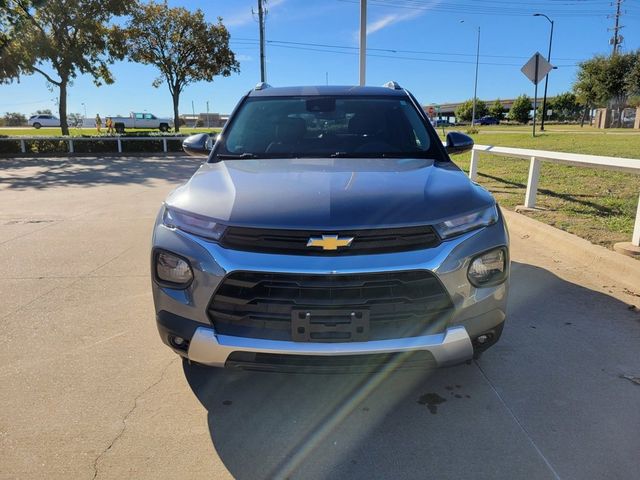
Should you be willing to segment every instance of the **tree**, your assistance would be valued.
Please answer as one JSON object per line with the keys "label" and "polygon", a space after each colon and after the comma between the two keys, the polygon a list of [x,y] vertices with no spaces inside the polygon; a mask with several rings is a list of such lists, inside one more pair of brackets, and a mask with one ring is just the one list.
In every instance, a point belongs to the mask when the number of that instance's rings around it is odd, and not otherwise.
{"label": "tree", "polygon": [[[573,121],[579,118],[582,107],[578,100],[577,96],[571,92],[564,92],[547,100],[547,109],[552,111],[552,115],[547,119],[562,121]],[[538,115],[541,119],[542,111],[542,105],[538,105]]]}
{"label": "tree", "polygon": [[20,2],[22,9],[15,8],[18,2],[10,0],[0,0],[0,81],[5,81],[11,78],[17,78],[19,71],[14,52],[8,48],[10,44],[22,34],[22,30],[27,19],[22,13],[23,10],[28,10],[39,6],[47,0],[23,0]]}
{"label": "tree", "polygon": [[605,57],[596,57],[590,61],[581,63],[576,76],[576,81],[572,87],[579,101],[585,106],[581,122],[583,127],[588,111],[599,103],[599,95],[597,89],[598,79],[604,67]]}
{"label": "tree", "polygon": [[151,85],[158,87],[165,81],[173,99],[174,123],[175,130],[180,131],[179,106],[180,95],[186,86],[197,81],[211,81],[218,75],[227,76],[239,71],[239,65],[229,47],[229,33],[219,17],[217,24],[207,23],[201,10],[191,12],[183,8],[169,8],[167,2],[157,3],[152,1],[144,4],[137,4],[125,29],[121,31],[127,55],[132,61],[156,66],[161,74]]}
{"label": "tree", "polygon": [[49,109],[39,109],[38,111],[37,109],[34,115],[38,115],[43,114],[52,115],[52,111]]}
{"label": "tree", "polygon": [[635,97],[640,96],[640,50],[635,51],[635,59],[631,68],[626,77],[626,85],[629,95]]}
{"label": "tree", "polygon": [[73,126],[77,126],[81,125],[84,117],[81,113],[69,113],[68,116],[68,121],[69,125]]}
{"label": "tree", "polygon": [[21,113],[15,112],[6,112],[3,118],[5,126],[24,126],[27,122],[26,116]]}
{"label": "tree", "polygon": [[531,100],[525,93],[516,98],[513,103],[508,115],[508,118],[519,123],[528,123],[530,118],[531,106]]}
{"label": "tree", "polygon": [[501,103],[500,99],[496,99],[489,109],[489,115],[490,115],[498,119],[498,120],[502,120],[504,118],[504,114],[506,111],[505,107]]}
{"label": "tree", "polygon": [[580,99],[591,105],[607,106],[619,112],[616,118],[620,119],[620,112],[626,105],[630,96],[634,94],[638,86],[637,80],[640,76],[640,72],[636,73],[637,66],[640,61],[640,51],[625,53],[618,53],[610,57],[598,56],[579,64],[579,68],[574,86],[574,90]]}
{"label": "tree", "polygon": [[2,57],[0,61],[0,78],[6,82],[17,80],[20,76],[36,73],[41,74],[53,88],[59,89],[59,116],[63,135],[69,135],[67,116],[67,91],[73,80],[79,73],[91,75],[96,85],[114,82],[107,66],[115,60],[110,50],[108,36],[109,28],[108,23],[112,17],[124,14],[129,10],[131,2],[124,0],[50,0],[46,1],[12,0],[0,0],[2,4],[2,18],[9,18],[16,26],[2,49]]}
{"label": "tree", "polygon": [[[461,104],[456,108],[455,113],[456,121],[463,121],[467,122],[472,120],[473,108],[473,99],[469,99]],[[477,99],[476,104],[476,109],[475,118],[477,119],[483,116],[487,115],[488,110],[486,104],[481,100]]]}

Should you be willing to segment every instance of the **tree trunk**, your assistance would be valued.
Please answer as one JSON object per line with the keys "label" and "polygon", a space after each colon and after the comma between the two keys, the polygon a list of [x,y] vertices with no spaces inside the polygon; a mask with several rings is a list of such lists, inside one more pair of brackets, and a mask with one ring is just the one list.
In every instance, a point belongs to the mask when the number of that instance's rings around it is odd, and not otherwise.
{"label": "tree trunk", "polygon": [[176,90],[175,93],[172,93],[173,102],[174,122],[174,129],[177,134],[179,131],[180,124],[179,111],[179,91]]}
{"label": "tree trunk", "polygon": [[64,78],[59,85],[59,91],[60,89],[59,98],[59,112],[60,124],[62,132],[62,135],[69,135],[69,128],[67,118],[67,82]]}
{"label": "tree trunk", "polygon": [[580,126],[583,127],[587,116],[587,112],[589,111],[589,104],[585,104],[585,106],[581,121]]}

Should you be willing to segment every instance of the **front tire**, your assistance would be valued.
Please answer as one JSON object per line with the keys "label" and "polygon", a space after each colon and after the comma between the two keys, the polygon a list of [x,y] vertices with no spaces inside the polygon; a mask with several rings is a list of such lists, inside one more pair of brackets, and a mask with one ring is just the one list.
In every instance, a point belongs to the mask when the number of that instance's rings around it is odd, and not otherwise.
{"label": "front tire", "polygon": [[35,129],[39,129],[41,128],[41,124],[37,122],[36,121],[33,125],[33,126]]}
{"label": "front tire", "polygon": [[169,126],[168,125],[163,123],[164,124],[160,124],[159,129],[162,132],[167,132],[169,130]]}

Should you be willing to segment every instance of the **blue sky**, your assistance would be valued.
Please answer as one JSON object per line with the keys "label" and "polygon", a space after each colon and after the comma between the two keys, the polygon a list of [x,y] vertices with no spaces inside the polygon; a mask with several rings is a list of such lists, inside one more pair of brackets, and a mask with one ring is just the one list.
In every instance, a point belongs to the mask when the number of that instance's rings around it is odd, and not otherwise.
{"label": "blue sky", "polygon": [[[552,63],[560,67],[550,75],[549,92],[553,94],[570,89],[576,73],[575,63],[596,54],[609,54],[612,20],[605,15],[615,13],[610,0],[369,0],[369,7],[367,84],[378,85],[392,79],[411,90],[423,104],[462,100],[472,97],[477,27],[481,28],[480,61],[478,96],[483,99],[508,98],[524,93],[533,95],[533,85],[520,73],[520,67],[537,50],[546,56],[549,36],[549,24],[545,19],[530,16],[539,10],[555,20]],[[274,86],[326,84],[327,74],[330,84],[358,84],[357,34],[359,26],[359,6],[356,0],[270,0],[267,21],[267,81]],[[241,65],[241,73],[209,83],[191,84],[181,96],[181,113],[191,113],[193,101],[195,112],[205,112],[207,100],[211,112],[229,113],[241,95],[259,82],[258,26],[251,9],[256,9],[257,0],[169,0],[170,5],[203,10],[210,22],[221,16],[231,32],[232,46]],[[110,86],[95,87],[89,78],[78,77],[69,91],[68,111],[83,113],[85,103],[89,117],[98,113],[104,116],[144,110],[161,115],[171,115],[171,99],[165,84],[156,89],[150,86],[157,73],[153,67],[120,61],[111,67],[117,82]],[[0,86],[0,112],[17,111],[29,114],[40,108],[55,109],[56,90],[49,91],[43,77],[36,74],[13,84]],[[622,18],[623,51],[640,48],[640,0],[624,0],[623,9],[627,12]]]}

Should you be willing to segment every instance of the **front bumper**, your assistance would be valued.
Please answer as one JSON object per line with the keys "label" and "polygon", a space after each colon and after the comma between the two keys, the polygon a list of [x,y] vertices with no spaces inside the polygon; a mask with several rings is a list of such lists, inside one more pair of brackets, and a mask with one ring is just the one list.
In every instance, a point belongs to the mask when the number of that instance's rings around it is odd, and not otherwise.
{"label": "front bumper", "polygon": [[473,353],[471,340],[465,328],[460,326],[448,328],[444,333],[416,337],[362,342],[328,343],[302,343],[286,341],[278,341],[217,335],[212,328],[199,327],[191,339],[188,351],[188,358],[198,363],[212,366],[223,367],[231,354],[237,351],[255,353],[320,356],[353,355],[367,355],[421,351],[427,351],[432,355],[438,366],[450,365],[471,357]]}
{"label": "front bumper", "polygon": [[[499,247],[508,247],[508,235],[502,217],[497,224],[443,242],[437,247],[424,250],[387,254],[334,257],[304,257],[235,251],[224,249],[215,243],[166,227],[158,220],[154,232],[153,247],[171,251],[189,260],[195,277],[191,285],[185,290],[174,289],[152,283],[158,324],[163,341],[181,355],[195,362],[221,367],[228,363],[233,354],[241,352],[263,354],[319,357],[360,356],[409,352],[428,352],[439,366],[458,363],[473,357],[475,338],[502,324],[505,318],[508,282],[495,286],[476,288],[467,280],[467,270],[470,262],[477,254]],[[272,340],[226,335],[216,332],[207,315],[208,304],[223,278],[231,272],[244,271],[334,275],[360,273],[390,272],[407,270],[428,270],[436,275],[448,293],[453,304],[453,312],[447,323],[439,333],[411,337],[361,342],[324,343]],[[173,335],[181,336],[188,341],[178,349],[171,341]],[[164,319],[174,318],[169,324]]]}

